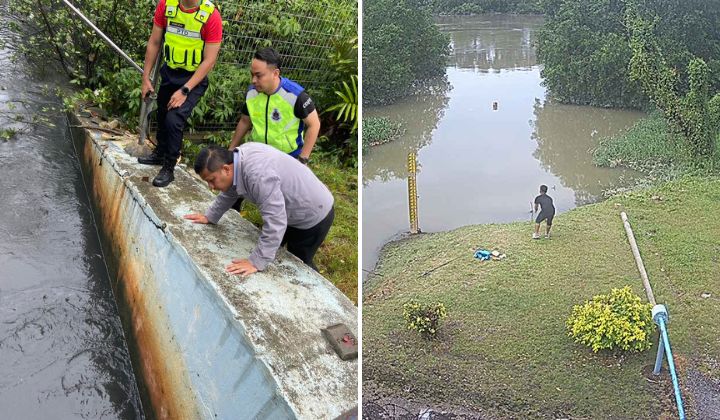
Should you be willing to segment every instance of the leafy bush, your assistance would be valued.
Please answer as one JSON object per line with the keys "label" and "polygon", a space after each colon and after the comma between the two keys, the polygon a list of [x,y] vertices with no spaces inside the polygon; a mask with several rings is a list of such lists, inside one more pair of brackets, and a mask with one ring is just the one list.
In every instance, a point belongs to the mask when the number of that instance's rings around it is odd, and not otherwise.
{"label": "leafy bush", "polygon": [[441,320],[447,317],[446,309],[443,303],[438,302],[431,304],[422,304],[414,300],[411,300],[403,305],[403,315],[408,329],[416,331],[426,337],[431,337],[435,336],[440,325]]}
{"label": "leafy bush", "polygon": [[650,336],[654,328],[651,313],[652,305],[648,303],[642,303],[641,299],[631,291],[630,286],[619,289],[613,289],[609,295],[597,295],[590,301],[586,301],[584,305],[577,305],[573,307],[573,311],[566,324],[569,331],[568,335],[578,342],[586,345],[596,352],[603,349],[609,349],[619,348],[623,350],[642,351],[651,347]]}
{"label": "leafy bush", "polygon": [[393,121],[386,117],[371,117],[367,118],[364,118],[362,123],[363,133],[363,148],[366,149],[369,147],[389,142],[402,135],[405,131],[402,127],[401,123]]}
{"label": "leafy bush", "polygon": [[388,103],[411,93],[415,84],[444,74],[449,48],[449,38],[440,32],[433,22],[429,12],[412,0],[368,0],[363,3],[363,19],[364,27],[363,50],[363,101],[368,104]]}
{"label": "leafy bush", "polygon": [[350,85],[346,82],[342,83],[342,89],[334,91],[340,100],[337,103],[327,109],[328,112],[337,111],[337,120],[346,123],[352,123],[351,129],[351,133],[355,133],[358,125],[358,95],[357,76],[352,75]]}

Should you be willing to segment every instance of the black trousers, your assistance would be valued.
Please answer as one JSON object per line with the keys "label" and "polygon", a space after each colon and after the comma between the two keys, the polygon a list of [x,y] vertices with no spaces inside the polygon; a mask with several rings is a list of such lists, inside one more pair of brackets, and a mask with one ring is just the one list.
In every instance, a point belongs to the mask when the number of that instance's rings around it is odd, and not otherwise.
{"label": "black trousers", "polygon": [[157,116],[158,125],[157,134],[158,150],[167,160],[176,161],[180,155],[182,145],[183,133],[187,120],[191,116],[192,111],[206,91],[208,84],[207,76],[196,87],[191,90],[182,106],[168,111],[167,105],[172,95],[186,84],[194,73],[179,69],[171,69],[164,64],[160,69],[161,83],[158,93],[157,102],[158,107]]}
{"label": "black trousers", "polygon": [[299,229],[288,226],[281,244],[283,245],[287,244],[288,251],[299,258],[306,264],[316,271],[319,271],[313,262],[314,256],[327,235],[334,220],[334,206],[324,219],[314,226],[308,229]]}

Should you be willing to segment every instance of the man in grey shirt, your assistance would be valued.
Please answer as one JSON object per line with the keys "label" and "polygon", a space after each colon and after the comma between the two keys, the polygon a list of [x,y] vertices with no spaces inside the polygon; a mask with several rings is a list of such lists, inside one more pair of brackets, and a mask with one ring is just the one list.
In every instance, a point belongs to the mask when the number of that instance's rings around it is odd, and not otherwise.
{"label": "man in grey shirt", "polygon": [[202,149],[197,156],[194,169],[208,184],[210,188],[222,191],[204,214],[190,214],[183,217],[196,223],[215,224],[240,196],[258,205],[263,221],[262,231],[257,245],[248,258],[235,260],[226,268],[229,273],[245,275],[264,270],[274,259],[279,247],[286,244],[289,251],[317,271],[312,259],[326,236],[334,219],[333,196],[325,185],[305,166],[292,157],[265,144],[252,142],[244,144],[232,151],[214,146]]}

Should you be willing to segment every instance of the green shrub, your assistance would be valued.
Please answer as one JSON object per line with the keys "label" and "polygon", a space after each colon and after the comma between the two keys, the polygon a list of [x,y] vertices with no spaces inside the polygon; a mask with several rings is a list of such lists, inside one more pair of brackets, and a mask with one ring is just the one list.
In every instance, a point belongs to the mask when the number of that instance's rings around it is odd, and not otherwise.
{"label": "green shrub", "polygon": [[434,337],[438,330],[441,320],[447,317],[446,309],[443,303],[438,302],[431,304],[422,304],[414,300],[411,300],[403,305],[403,315],[408,329],[416,331],[426,337]]}
{"label": "green shrub", "polygon": [[619,348],[623,350],[642,351],[651,347],[650,336],[654,328],[651,313],[652,305],[648,303],[643,303],[640,298],[631,291],[630,286],[620,289],[613,289],[609,295],[597,295],[590,301],[586,301],[584,305],[577,305],[573,307],[573,312],[567,321],[568,335],[576,341],[586,345],[596,352],[602,349],[609,349]]}
{"label": "green shrub", "polygon": [[371,117],[369,118],[364,118],[362,123],[363,133],[363,148],[366,149],[369,147],[389,142],[402,135],[405,131],[401,123],[393,121],[386,117]]}

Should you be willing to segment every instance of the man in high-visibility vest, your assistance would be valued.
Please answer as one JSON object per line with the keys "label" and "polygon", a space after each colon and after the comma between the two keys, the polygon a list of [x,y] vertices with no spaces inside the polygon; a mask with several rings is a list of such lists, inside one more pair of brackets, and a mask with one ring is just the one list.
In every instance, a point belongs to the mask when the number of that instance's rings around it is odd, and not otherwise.
{"label": "man in high-visibility vest", "polygon": [[157,98],[158,114],[157,147],[150,156],[137,159],[140,164],[162,165],[160,172],[153,180],[153,186],[164,187],[174,180],[174,168],[182,148],[182,133],[188,118],[207,88],[208,84],[207,76],[216,63],[222,38],[222,20],[219,12],[211,0],[160,0],[155,11],[153,28],[146,51],[142,81],[142,98],[154,90],[150,78],[150,73],[160,48],[163,48],[165,62],[160,69],[161,83]]}
{"label": "man in high-visibility vest", "polygon": [[[256,52],[251,63],[252,84],[246,94],[246,101],[241,110],[241,115],[228,150],[233,150],[240,144],[247,133],[251,130],[249,141],[267,144],[298,159],[303,164],[308,164],[310,155],[320,131],[320,120],[313,101],[302,86],[291,80],[280,76],[280,55],[271,48],[262,48]],[[232,207],[239,211],[242,197]]]}
{"label": "man in high-visibility vest", "polygon": [[298,159],[302,163],[307,164],[320,130],[320,120],[313,101],[302,86],[291,80],[280,76],[280,55],[271,48],[262,48],[256,52],[251,64],[252,83],[246,94],[246,101],[241,111],[241,116],[228,149],[233,150],[241,143],[246,133],[252,129],[249,140],[267,144]]}

